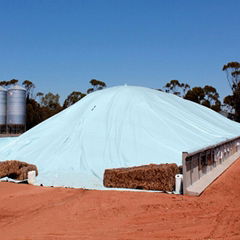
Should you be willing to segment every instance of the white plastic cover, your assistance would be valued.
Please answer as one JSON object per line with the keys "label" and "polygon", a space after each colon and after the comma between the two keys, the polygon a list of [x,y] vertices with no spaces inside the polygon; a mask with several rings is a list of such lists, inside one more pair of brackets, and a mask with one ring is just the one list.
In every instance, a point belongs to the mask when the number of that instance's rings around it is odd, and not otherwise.
{"label": "white plastic cover", "polygon": [[66,186],[96,189],[102,189],[104,169],[110,168],[127,167],[153,163],[175,163],[181,165],[183,151],[190,152],[240,135],[240,125],[205,107],[183,99],[174,95],[142,87],[124,86],[119,86],[95,92],[90,94],[72,106],[40,124],[6,145],[0,146],[0,160],[18,160],[27,162],[37,165],[39,172],[36,182],[49,186]]}
{"label": "white plastic cover", "polygon": [[9,143],[15,139],[15,137],[0,137],[0,149],[4,146],[5,146]]}

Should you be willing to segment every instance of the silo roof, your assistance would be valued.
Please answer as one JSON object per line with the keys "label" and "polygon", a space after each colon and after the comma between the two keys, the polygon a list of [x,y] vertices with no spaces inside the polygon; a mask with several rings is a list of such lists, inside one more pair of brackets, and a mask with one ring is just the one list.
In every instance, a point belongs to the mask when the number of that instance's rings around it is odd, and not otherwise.
{"label": "silo roof", "polygon": [[22,90],[26,91],[27,90],[19,85],[15,85],[8,90]]}
{"label": "silo roof", "polygon": [[0,87],[0,91],[8,91],[6,89],[1,86]]}

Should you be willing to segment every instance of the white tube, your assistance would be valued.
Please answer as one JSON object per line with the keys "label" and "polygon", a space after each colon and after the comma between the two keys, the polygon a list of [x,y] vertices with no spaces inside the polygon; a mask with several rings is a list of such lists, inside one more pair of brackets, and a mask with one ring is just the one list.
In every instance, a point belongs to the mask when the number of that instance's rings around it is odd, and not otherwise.
{"label": "white tube", "polygon": [[182,174],[178,174],[176,175],[175,176],[175,193],[177,194],[181,194],[182,190],[182,185],[183,175]]}
{"label": "white tube", "polygon": [[28,174],[28,183],[34,185],[35,183],[36,171],[29,171]]}

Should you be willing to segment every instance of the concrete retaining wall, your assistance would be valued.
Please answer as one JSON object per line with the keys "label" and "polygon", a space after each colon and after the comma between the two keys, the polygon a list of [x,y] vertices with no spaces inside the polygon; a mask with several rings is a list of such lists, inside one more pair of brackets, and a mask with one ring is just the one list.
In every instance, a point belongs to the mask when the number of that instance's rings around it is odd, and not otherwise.
{"label": "concrete retaining wall", "polygon": [[218,144],[214,145],[208,147],[192,153],[182,152],[183,177],[183,194],[190,195],[200,195],[206,187],[225,171],[232,163],[240,157],[240,137],[238,137],[233,139],[222,142]]}

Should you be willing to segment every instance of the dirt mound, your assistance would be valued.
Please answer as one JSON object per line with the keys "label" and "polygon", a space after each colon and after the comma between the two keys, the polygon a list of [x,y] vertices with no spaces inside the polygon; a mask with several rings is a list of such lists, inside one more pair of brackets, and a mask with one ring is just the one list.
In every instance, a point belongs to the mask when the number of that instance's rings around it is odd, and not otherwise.
{"label": "dirt mound", "polygon": [[141,189],[148,190],[172,191],[173,191],[175,184],[175,175],[179,173],[179,167],[175,164],[152,164],[148,165],[145,165],[137,167],[126,168],[110,169],[105,170],[104,177],[104,187],[123,188]]}
{"label": "dirt mound", "polygon": [[29,170],[30,171],[36,171],[36,175],[38,175],[37,167],[35,165],[29,164],[28,163],[15,160],[12,160],[8,161],[0,162],[0,178],[7,177],[18,180],[22,180],[27,179]]}

